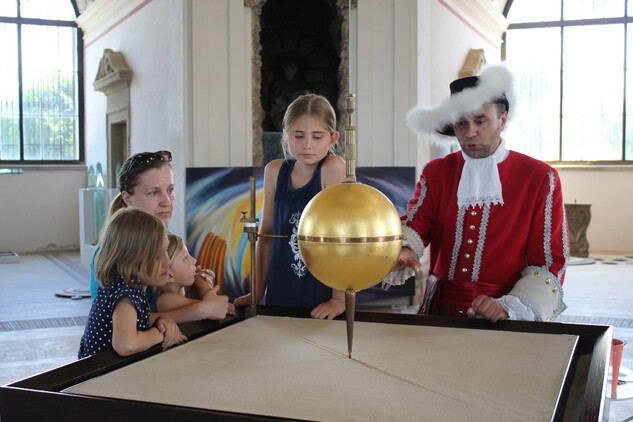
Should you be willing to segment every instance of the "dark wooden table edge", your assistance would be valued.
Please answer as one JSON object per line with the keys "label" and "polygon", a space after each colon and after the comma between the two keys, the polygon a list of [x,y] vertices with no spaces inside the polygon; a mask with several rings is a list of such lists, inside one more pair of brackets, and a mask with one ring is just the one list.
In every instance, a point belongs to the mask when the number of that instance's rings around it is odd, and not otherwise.
{"label": "dark wooden table edge", "polygon": [[[151,417],[153,421],[168,421],[185,416],[189,421],[208,420],[229,421],[242,420],[253,421],[272,420],[268,417],[126,400],[118,400],[65,393],[64,389],[161,352],[161,348],[157,346],[147,351],[127,357],[121,357],[112,352],[106,352],[47,371],[0,387],[0,419],[4,422],[17,420],[76,421],[86,420],[84,415],[91,415],[89,420],[98,421],[106,420],[132,421]],[[605,398],[612,333],[611,326],[519,321],[501,321],[494,324],[484,320],[463,319],[377,312],[357,311],[354,320],[359,321],[459,328],[530,332],[549,334],[571,334],[580,336],[568,370],[573,371],[580,355],[591,355],[583,401],[579,421],[600,421],[608,410]],[[244,320],[244,312],[240,311],[235,315],[220,321],[201,321],[182,324],[180,329],[192,340]],[[309,310],[293,308],[258,307],[257,314],[262,315],[309,318]],[[560,396],[554,421],[563,420],[572,377],[568,376]]]}

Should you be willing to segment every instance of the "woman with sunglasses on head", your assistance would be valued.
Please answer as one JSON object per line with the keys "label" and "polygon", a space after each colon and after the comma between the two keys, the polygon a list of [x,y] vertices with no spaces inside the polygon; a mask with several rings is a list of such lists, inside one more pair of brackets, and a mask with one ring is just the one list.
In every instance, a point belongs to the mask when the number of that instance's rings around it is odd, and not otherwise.
{"label": "woman with sunglasses on head", "polygon": [[[159,151],[137,153],[127,159],[121,167],[118,177],[118,187],[120,192],[114,199],[110,205],[110,216],[123,207],[136,207],[156,216],[167,226],[171,218],[175,199],[173,173],[171,166],[172,156],[169,151]],[[207,312],[205,312],[206,318],[216,318],[220,314],[229,312],[228,300],[221,296],[217,296],[213,283],[215,277],[212,271],[198,267],[193,288],[194,294],[205,301]],[[184,307],[179,309],[160,312],[170,317],[178,323],[200,318],[200,312]],[[99,283],[94,276],[94,254],[90,266],[91,274],[90,281],[91,295],[94,301],[99,287]],[[98,244],[95,255],[99,248]],[[234,312],[231,307],[230,313]]]}

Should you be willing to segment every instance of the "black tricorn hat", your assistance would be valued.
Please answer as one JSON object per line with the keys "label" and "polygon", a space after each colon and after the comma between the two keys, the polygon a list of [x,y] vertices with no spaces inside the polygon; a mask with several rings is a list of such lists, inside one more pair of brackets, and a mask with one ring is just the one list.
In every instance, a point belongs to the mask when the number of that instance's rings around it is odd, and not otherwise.
{"label": "black tricorn hat", "polygon": [[470,76],[455,80],[450,85],[451,97],[434,107],[419,105],[411,109],[407,114],[406,120],[410,128],[420,134],[438,133],[449,136],[454,136],[453,124],[464,116],[471,115],[487,103],[499,103],[505,105],[510,118],[510,105],[513,97],[512,93],[513,80],[512,75],[504,65],[488,66],[483,70],[479,76]]}

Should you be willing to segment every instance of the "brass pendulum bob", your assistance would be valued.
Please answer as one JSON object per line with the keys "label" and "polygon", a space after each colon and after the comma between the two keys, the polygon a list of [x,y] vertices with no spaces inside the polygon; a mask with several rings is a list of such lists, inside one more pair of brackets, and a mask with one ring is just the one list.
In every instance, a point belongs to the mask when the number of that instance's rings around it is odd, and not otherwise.
{"label": "brass pendulum bob", "polygon": [[349,94],[346,100],[346,107],[348,115],[348,124],[345,131],[345,149],[346,177],[344,182],[327,188],[318,193],[305,207],[298,226],[298,240],[300,252],[304,262],[312,274],[322,283],[334,289],[345,292],[348,355],[351,359],[352,350],[356,291],[375,286],[390,272],[397,259],[401,249],[403,235],[399,216],[397,211],[389,199],[377,189],[356,181],[355,170],[356,153],[355,134],[356,129],[353,125],[353,114],[355,110],[355,95]]}

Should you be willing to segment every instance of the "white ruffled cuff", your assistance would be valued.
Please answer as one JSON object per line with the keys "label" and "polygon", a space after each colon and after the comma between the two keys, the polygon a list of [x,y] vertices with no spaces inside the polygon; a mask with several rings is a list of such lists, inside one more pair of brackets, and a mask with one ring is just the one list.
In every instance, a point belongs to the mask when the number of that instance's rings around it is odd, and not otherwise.
{"label": "white ruffled cuff", "polygon": [[534,314],[531,309],[523,304],[518,298],[513,296],[506,295],[499,298],[495,299],[508,315],[508,319],[513,320],[521,320],[534,321]]}
{"label": "white ruffled cuff", "polygon": [[417,232],[409,227],[403,224],[402,226],[403,234],[403,238],[402,247],[407,247],[414,251],[418,257],[422,258],[424,251],[424,246],[422,240]]}
{"label": "white ruffled cuff", "polygon": [[[403,240],[402,247],[408,247],[417,255],[420,262],[422,265],[422,258],[424,250],[424,246],[420,237],[414,230],[405,225],[402,226],[404,236]],[[382,289],[385,290],[392,286],[396,286],[404,284],[408,279],[416,274],[412,268],[404,267],[402,269],[390,272],[382,281]]]}
{"label": "white ruffled cuff", "polygon": [[559,280],[545,268],[541,267],[529,266],[522,271],[522,278],[518,280],[509,295],[517,298],[523,305],[531,310],[533,314],[533,320],[538,321],[549,321],[553,320],[565,310],[566,306],[563,301],[563,294],[562,287]]}
{"label": "white ruffled cuff", "polygon": [[410,277],[415,275],[415,271],[408,267],[404,267],[403,269],[390,272],[382,281],[382,290],[388,290],[392,286],[396,286],[404,284]]}

